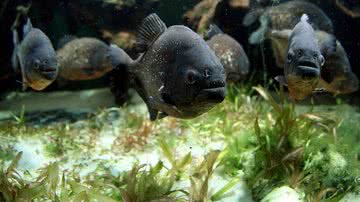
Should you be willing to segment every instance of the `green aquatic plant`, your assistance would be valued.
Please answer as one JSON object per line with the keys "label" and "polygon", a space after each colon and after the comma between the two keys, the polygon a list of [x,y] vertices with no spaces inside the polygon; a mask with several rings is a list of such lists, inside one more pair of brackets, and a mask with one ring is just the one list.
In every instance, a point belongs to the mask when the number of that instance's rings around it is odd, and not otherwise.
{"label": "green aquatic plant", "polygon": [[[344,104],[333,106],[315,106],[297,105],[286,100],[281,90],[271,94],[262,87],[255,87],[229,85],[228,96],[224,102],[202,116],[191,120],[182,120],[171,118],[159,120],[149,125],[146,114],[137,111],[132,106],[116,110],[120,118],[113,118],[109,110],[101,110],[87,119],[72,123],[58,123],[47,126],[35,127],[29,124],[25,127],[20,127],[14,120],[0,123],[0,134],[1,168],[8,168],[8,162],[17,154],[13,146],[22,138],[35,139],[44,146],[47,160],[52,163],[43,165],[41,170],[21,171],[12,165],[19,175],[2,175],[1,182],[6,184],[5,193],[11,198],[6,199],[1,195],[0,201],[20,201],[19,196],[30,193],[35,196],[20,200],[47,201],[121,201],[134,199],[141,201],[226,201],[227,197],[240,192],[237,186],[242,179],[248,184],[255,199],[259,201],[278,187],[285,186],[297,191],[301,196],[306,194],[306,201],[339,201],[347,192],[359,193],[359,157],[360,151],[359,136],[360,132],[358,108]],[[150,152],[160,152],[155,157],[157,164],[148,165],[142,154]],[[139,144],[132,144],[130,151],[125,146],[126,136],[139,136]],[[339,122],[335,113],[341,114],[343,120]],[[155,191],[148,187],[156,187]],[[1,169],[4,174],[7,169]]]}
{"label": "green aquatic plant", "polygon": [[25,201],[23,202],[37,201],[92,201],[115,202],[115,200],[100,193],[95,189],[88,185],[84,182],[80,183],[76,178],[70,175],[68,177],[72,179],[66,180],[65,172],[62,176],[58,162],[55,162],[50,164],[39,170],[39,175],[32,180],[23,179],[27,172],[20,172],[17,167],[22,156],[22,152],[17,154],[17,155],[6,169],[0,169],[0,201],[8,202],[17,201]]}
{"label": "green aquatic plant", "polygon": [[159,145],[164,155],[170,163],[171,165],[171,170],[170,168],[169,172],[176,177],[176,180],[180,180],[181,176],[181,174],[185,172],[185,168],[192,162],[192,157],[190,152],[185,155],[182,159],[177,159],[174,153],[175,153],[170,147],[170,146],[164,139],[160,139],[159,141]]}
{"label": "green aquatic plant", "polygon": [[175,182],[175,177],[172,173],[162,175],[161,172],[164,167],[162,162],[158,162],[155,166],[151,166],[147,171],[146,165],[134,165],[132,169],[125,175],[122,183],[120,183],[125,185],[125,188],[120,188],[121,194],[123,201],[128,202],[156,201],[163,200],[171,201],[175,201],[175,198],[170,195],[177,190],[173,190],[174,180]]}
{"label": "green aquatic plant", "polygon": [[19,115],[16,115],[12,113],[12,116],[18,125],[22,127],[25,126],[26,119],[25,114],[25,105],[22,105],[22,107]]}
{"label": "green aquatic plant", "polygon": [[11,163],[6,170],[1,169],[0,180],[0,198],[4,201],[30,201],[34,199],[47,198],[55,201],[56,195],[56,190],[58,183],[58,165],[55,163],[50,165],[46,168],[42,169],[38,178],[34,181],[27,181],[22,178],[19,172],[16,168],[22,156],[22,152],[17,154],[17,155]]}
{"label": "green aquatic plant", "polygon": [[[267,90],[260,86],[254,88],[266,102],[267,107],[267,111],[259,112],[255,118],[254,129],[246,130],[239,136],[235,136],[229,139],[229,144],[225,151],[226,154],[222,160],[225,166],[225,172],[234,175],[242,170],[249,186],[252,187],[254,200],[260,200],[275,187],[286,185],[304,191],[307,196],[314,196],[311,200],[316,201],[327,198],[341,197],[345,193],[350,190],[355,190],[354,183],[355,172],[344,172],[352,167],[346,165],[354,164],[358,165],[358,163],[343,163],[342,167],[337,165],[331,166],[335,162],[349,162],[345,158],[341,158],[339,151],[339,147],[331,146],[336,144],[340,141],[337,131],[341,122],[334,117],[327,113],[314,112],[313,107],[304,112],[299,111],[296,107],[295,103],[288,102],[282,90],[278,91],[276,100]],[[324,157],[316,160],[315,157],[320,148],[335,149],[328,152],[323,153]]]}
{"label": "green aquatic plant", "polygon": [[276,4],[280,3],[281,0],[271,0],[272,4]]}

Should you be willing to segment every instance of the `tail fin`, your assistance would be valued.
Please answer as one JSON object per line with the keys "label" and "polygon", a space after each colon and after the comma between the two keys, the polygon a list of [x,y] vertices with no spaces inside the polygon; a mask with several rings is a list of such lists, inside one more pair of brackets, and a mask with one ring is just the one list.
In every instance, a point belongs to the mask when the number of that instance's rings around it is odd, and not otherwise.
{"label": "tail fin", "polygon": [[12,66],[15,72],[18,73],[20,70],[19,66],[19,62],[17,54],[19,45],[20,43],[18,33],[16,29],[16,27],[13,31],[13,41],[14,47],[11,60],[12,64]]}
{"label": "tail fin", "polygon": [[218,34],[222,34],[223,32],[218,26],[214,24],[210,24],[210,26],[206,33],[205,32],[204,39],[207,40]]}
{"label": "tail fin", "polygon": [[130,57],[125,51],[114,44],[110,44],[110,54],[111,62],[113,66],[113,70],[110,73],[110,89],[113,94],[114,95],[116,104],[121,106],[125,104],[125,102],[129,99],[129,95],[128,90],[130,87],[131,80],[129,74],[129,68],[130,64],[134,62]]}
{"label": "tail fin", "polygon": [[269,30],[270,18],[267,16],[261,16],[260,18],[260,22],[261,24],[259,28],[250,35],[249,39],[249,43],[252,44],[259,44],[267,37],[267,33]]}
{"label": "tail fin", "polygon": [[124,68],[128,68],[129,65],[134,62],[130,56],[122,49],[117,46],[118,45],[112,44],[110,46],[110,54],[111,62],[113,66],[114,69]]}
{"label": "tail fin", "polygon": [[242,24],[246,27],[247,27],[255,23],[263,13],[264,11],[264,9],[257,9],[255,10],[249,11],[245,16],[243,19]]}

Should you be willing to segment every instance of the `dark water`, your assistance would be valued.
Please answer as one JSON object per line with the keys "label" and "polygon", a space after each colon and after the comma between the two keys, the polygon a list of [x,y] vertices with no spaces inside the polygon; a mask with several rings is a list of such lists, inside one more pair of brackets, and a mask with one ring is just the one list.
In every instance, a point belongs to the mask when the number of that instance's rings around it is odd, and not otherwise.
{"label": "dark water", "polygon": [[[138,162],[153,165],[160,160],[157,169],[175,172],[163,180],[156,178],[140,181],[143,185],[155,179],[156,183],[151,184],[148,195],[153,194],[155,184],[174,180],[182,186],[181,193],[189,198],[194,188],[180,181],[204,177],[202,172],[216,175],[211,183],[208,200],[217,201],[209,196],[228,183],[238,183],[227,199],[218,201],[259,201],[274,188],[291,183],[291,193],[300,190],[308,195],[308,201],[320,201],[325,198],[336,202],[349,191],[354,195],[352,202],[359,201],[360,170],[358,166],[360,158],[360,128],[358,124],[360,117],[360,91],[339,95],[319,91],[306,99],[295,103],[288,99],[288,94],[276,91],[280,87],[272,78],[283,73],[283,69],[276,67],[274,52],[269,41],[256,45],[249,44],[248,38],[260,25],[259,21],[248,27],[243,26],[242,20],[247,13],[255,9],[265,9],[287,1],[252,0],[53,0],[0,0],[0,169],[9,164],[18,151],[24,151],[24,157],[19,166],[32,172],[55,161],[59,162],[61,172],[69,175],[65,177],[91,188],[80,194],[71,189],[64,190],[70,195],[94,194],[89,190],[93,188],[116,201],[124,201],[123,190],[125,186],[122,180],[131,174],[126,173]],[[34,27],[41,29],[48,36],[57,51],[65,36],[94,37],[107,44],[113,43],[122,48],[134,59],[139,56],[136,40],[136,32],[143,19],[151,13],[157,13],[167,26],[182,24],[189,27],[203,36],[205,30],[200,25],[211,22],[239,42],[248,56],[251,70],[245,79],[228,87],[227,99],[204,115],[190,120],[184,120],[169,117],[150,123],[145,102],[133,91],[128,92],[127,74],[116,77],[122,69],[108,72],[99,78],[85,81],[62,81],[58,79],[40,93],[29,89],[22,92],[21,74],[14,71],[11,65],[11,58],[14,48],[11,27],[17,15],[17,7],[32,4],[26,16],[30,18]],[[346,51],[354,74],[360,79],[360,2],[348,0],[317,0],[312,2],[324,11],[334,25],[334,34]],[[183,168],[169,169],[180,165],[179,159],[188,153],[193,155],[193,162],[200,164],[198,159],[211,159],[200,165],[207,165],[209,170],[212,155],[217,154],[222,149],[220,169],[214,172],[202,168],[190,175]],[[351,16],[342,10],[336,2],[353,11],[356,16]],[[17,30],[22,38],[22,28],[26,18],[22,16]],[[265,85],[268,91],[255,90],[251,86]],[[8,175],[0,175],[0,189],[3,184]],[[163,195],[150,201],[169,201]],[[192,198],[178,201],[206,201]],[[117,85],[124,85],[113,90],[113,78]],[[1,188],[0,201],[5,201],[4,196]],[[12,197],[18,196],[15,191],[10,190]],[[166,196],[178,191],[173,188]],[[245,199],[240,200],[238,195],[246,195]],[[103,184],[110,185],[106,192]],[[189,169],[198,169],[192,164]],[[169,150],[175,154],[170,158]],[[162,144],[164,139],[170,145]],[[187,164],[185,157],[181,163]],[[157,191],[166,186],[158,186]],[[168,160],[175,165],[168,165]],[[307,171],[308,166],[314,170]],[[284,135],[277,140],[278,135]],[[308,149],[309,141],[312,147]]]}
{"label": "dark water", "polygon": [[[183,14],[194,6],[198,2],[189,0],[185,1],[176,0],[162,1],[155,0],[137,1],[120,1],[119,5],[114,4],[99,0],[90,1],[75,0],[77,1],[43,1],[39,0],[29,1],[8,1],[4,0],[3,3],[2,15],[0,19],[1,23],[1,44],[0,49],[2,57],[0,59],[0,73],[1,91],[5,91],[17,89],[21,85],[15,80],[21,80],[21,76],[15,75],[9,63],[13,48],[12,39],[12,35],[10,28],[16,16],[16,6],[25,5],[30,2],[33,3],[29,15],[34,25],[44,31],[49,36],[55,47],[64,35],[74,35],[80,37],[96,37],[106,41],[102,31],[105,30],[115,33],[121,31],[135,31],[142,19],[149,13],[156,12],[164,21],[167,25],[180,24],[186,23],[183,18]],[[262,70],[263,58],[259,52],[247,43],[247,39],[253,28],[246,28],[242,26],[242,19],[249,9],[240,7],[231,7],[226,1],[222,1],[215,12],[214,22],[218,24],[224,31],[232,36],[241,43],[249,56],[253,72],[257,72],[255,83],[260,80],[264,80]],[[311,1],[318,5],[332,19],[335,29],[335,34],[337,38],[342,44],[347,52],[354,72],[359,76],[360,74],[358,66],[360,62],[358,55],[360,48],[360,39],[359,35],[360,23],[360,19],[350,17],[343,12],[335,5],[335,1]],[[107,79],[105,76],[101,81],[95,82],[82,82],[68,85],[64,88],[76,89],[89,88],[99,86],[107,86]],[[270,52],[264,56],[269,67],[273,67],[273,60]],[[277,75],[281,70],[274,68],[267,72],[269,76]],[[59,89],[55,84],[46,90],[54,90]],[[132,50],[128,50],[135,58],[137,54]],[[351,1],[346,1],[350,5],[355,4]],[[277,4],[269,2],[269,6]],[[255,1],[251,1],[253,5]]]}

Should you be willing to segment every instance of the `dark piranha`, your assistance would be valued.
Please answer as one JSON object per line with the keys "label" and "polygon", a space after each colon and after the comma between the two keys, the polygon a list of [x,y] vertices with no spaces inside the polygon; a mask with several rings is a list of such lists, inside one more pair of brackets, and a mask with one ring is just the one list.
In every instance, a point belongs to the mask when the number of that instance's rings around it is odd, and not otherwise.
{"label": "dark piranha", "polygon": [[22,75],[23,91],[29,86],[35,90],[42,90],[52,83],[56,78],[58,74],[58,62],[56,58],[56,54],[51,42],[47,36],[39,29],[33,28],[31,23],[29,19],[23,29],[23,40],[20,42],[17,30],[13,28],[13,33],[15,49],[14,50],[12,61],[13,66],[16,72],[21,70]]}
{"label": "dark piranha", "polygon": [[289,93],[290,97],[296,100],[300,100],[303,99],[312,93],[316,87],[319,81],[320,77],[321,66],[323,66],[325,62],[323,55],[321,54],[317,39],[313,28],[308,22],[308,17],[305,13],[301,18],[300,22],[294,27],[290,36],[288,50],[287,48],[286,60],[284,70],[285,78],[277,77],[277,81],[278,80],[288,85]]}
{"label": "dark piranha", "polygon": [[127,70],[131,76],[134,82],[135,88],[147,105],[150,115],[151,121],[168,115],[180,118],[193,118],[206,112],[224,100],[226,91],[225,84],[225,74],[224,69],[219,60],[203,39],[197,34],[187,27],[179,25],[172,26],[168,28],[166,26],[156,14],[151,14],[143,20],[143,22],[138,31],[138,48],[143,54],[135,61],[129,64]]}

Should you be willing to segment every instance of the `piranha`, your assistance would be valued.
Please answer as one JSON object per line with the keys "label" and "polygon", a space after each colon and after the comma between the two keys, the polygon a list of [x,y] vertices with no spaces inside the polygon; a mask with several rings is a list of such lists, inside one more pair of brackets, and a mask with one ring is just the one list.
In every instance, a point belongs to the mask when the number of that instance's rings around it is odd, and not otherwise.
{"label": "piranha", "polygon": [[301,100],[305,98],[312,93],[318,84],[320,78],[320,74],[321,68],[325,63],[325,59],[321,53],[315,33],[314,28],[308,23],[309,17],[304,13],[299,23],[295,26],[290,35],[288,47],[286,53],[286,59],[285,63],[284,70],[285,77],[279,76],[276,79],[281,83],[288,86],[289,93],[290,97],[296,100]]}
{"label": "piranha", "polygon": [[75,81],[96,79],[101,77],[119,65],[124,62],[129,62],[130,58],[123,54],[123,50],[119,48],[115,45],[109,45],[95,38],[89,38],[85,37],[83,38],[77,38],[70,41],[57,51],[57,58],[60,64],[59,71],[59,77],[62,79]]}
{"label": "piranha", "polygon": [[[322,89],[324,91],[332,93],[335,95],[340,94],[346,94],[354,92],[359,89],[359,81],[356,75],[352,71],[351,65],[348,58],[347,54],[345,50],[341,44],[334,35],[323,31],[319,30],[315,32],[321,52],[325,59],[325,63],[321,69],[320,80],[315,91],[318,91],[318,89]],[[287,29],[285,30],[271,30],[266,36],[272,41],[273,47],[273,53],[279,67],[283,67],[285,63],[286,50],[288,46],[290,37],[292,30]]]}
{"label": "piranha", "polygon": [[23,39],[20,41],[18,33],[16,29],[17,28],[13,28],[13,34],[14,50],[12,58],[12,65],[16,73],[17,72],[21,71],[22,76],[22,80],[23,90],[26,90],[27,87],[30,87],[35,90],[40,91],[44,89],[52,83],[56,78],[58,74],[58,67],[59,65],[57,60],[55,51],[49,38],[39,29],[33,27],[29,18],[27,21],[23,28]]}
{"label": "piranha", "polygon": [[307,14],[312,21],[312,25],[315,30],[321,30],[325,31],[329,33],[333,33],[334,31],[333,25],[331,19],[319,8],[315,5],[311,3],[303,1],[289,1],[278,5],[265,8],[258,8],[253,10],[246,14],[243,20],[243,25],[247,27],[254,24],[259,20],[261,24],[257,30],[250,35],[249,39],[249,43],[254,44],[258,44],[265,39],[265,34],[268,29],[276,30],[291,29],[298,23],[303,13],[307,13]]}
{"label": "piranha", "polygon": [[225,70],[226,74],[226,78],[227,82],[237,82],[245,79],[249,73],[250,69],[249,60],[245,52],[242,47],[235,39],[230,36],[226,34],[216,25],[212,24],[209,29],[205,36],[206,41],[209,46],[215,53],[215,54],[220,60]]}
{"label": "piranha", "polygon": [[197,34],[187,27],[180,25],[175,25],[167,28],[164,22],[155,14],[149,14],[143,21],[138,30],[137,42],[138,50],[142,53],[139,58],[131,62],[127,66],[127,71],[130,75],[135,89],[147,105],[151,121],[168,116],[187,119],[196,117],[206,112],[225,99],[226,91],[225,71],[219,60],[203,39]]}

